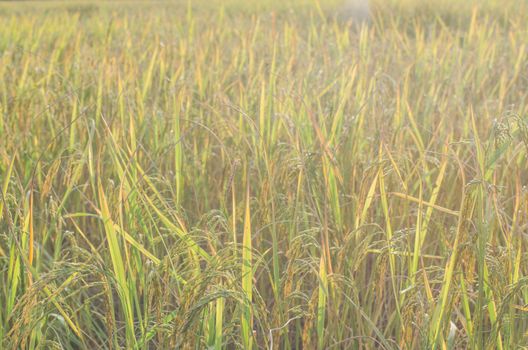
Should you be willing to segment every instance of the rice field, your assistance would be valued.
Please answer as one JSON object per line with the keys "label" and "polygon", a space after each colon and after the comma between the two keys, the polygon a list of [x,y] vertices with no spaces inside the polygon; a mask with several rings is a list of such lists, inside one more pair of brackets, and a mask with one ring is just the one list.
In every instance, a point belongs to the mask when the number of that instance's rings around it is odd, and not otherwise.
{"label": "rice field", "polygon": [[528,347],[528,2],[521,0],[372,0],[361,17],[341,0],[176,0],[172,1],[29,1],[0,3],[0,349],[517,349]]}

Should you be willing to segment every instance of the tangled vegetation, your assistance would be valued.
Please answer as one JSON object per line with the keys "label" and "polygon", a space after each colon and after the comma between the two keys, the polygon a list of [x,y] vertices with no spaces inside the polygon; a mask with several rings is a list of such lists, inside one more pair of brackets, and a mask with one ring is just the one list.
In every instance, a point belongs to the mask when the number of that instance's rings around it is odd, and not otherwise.
{"label": "tangled vegetation", "polygon": [[17,2],[0,4],[0,348],[5,349],[400,349],[515,349],[528,346],[528,103],[528,3],[521,0],[458,1],[380,0],[371,4],[371,21],[359,23],[342,13],[339,1],[177,0],[173,2]]}

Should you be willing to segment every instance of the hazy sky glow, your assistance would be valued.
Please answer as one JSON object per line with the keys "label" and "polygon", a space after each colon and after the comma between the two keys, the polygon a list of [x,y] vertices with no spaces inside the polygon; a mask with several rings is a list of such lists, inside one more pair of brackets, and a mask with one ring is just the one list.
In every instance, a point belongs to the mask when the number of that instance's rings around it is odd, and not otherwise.
{"label": "hazy sky glow", "polygon": [[345,0],[344,13],[347,17],[358,20],[367,20],[369,17],[369,0]]}

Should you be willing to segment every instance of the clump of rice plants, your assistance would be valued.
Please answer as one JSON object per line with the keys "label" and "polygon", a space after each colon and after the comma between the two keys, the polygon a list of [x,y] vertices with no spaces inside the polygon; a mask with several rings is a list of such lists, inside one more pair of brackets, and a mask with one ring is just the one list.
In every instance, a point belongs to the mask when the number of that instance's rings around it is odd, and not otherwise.
{"label": "clump of rice plants", "polygon": [[0,349],[514,349],[528,346],[527,236],[528,230],[528,3],[514,0],[458,1],[380,0],[368,2],[368,22],[345,14],[346,1],[177,0],[168,2],[5,2],[0,6]]}

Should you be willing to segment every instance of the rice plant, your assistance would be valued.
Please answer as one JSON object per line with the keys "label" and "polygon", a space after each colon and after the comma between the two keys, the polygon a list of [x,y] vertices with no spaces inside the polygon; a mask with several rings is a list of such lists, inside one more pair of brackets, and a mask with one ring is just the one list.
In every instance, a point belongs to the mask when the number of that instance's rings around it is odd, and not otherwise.
{"label": "rice plant", "polygon": [[528,3],[520,0],[374,0],[370,1],[266,0],[177,0],[169,1],[83,1],[3,2],[0,10],[0,349],[515,349],[528,347],[528,90]]}

